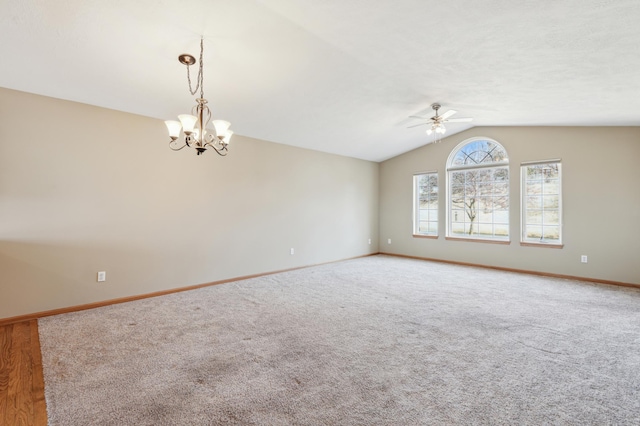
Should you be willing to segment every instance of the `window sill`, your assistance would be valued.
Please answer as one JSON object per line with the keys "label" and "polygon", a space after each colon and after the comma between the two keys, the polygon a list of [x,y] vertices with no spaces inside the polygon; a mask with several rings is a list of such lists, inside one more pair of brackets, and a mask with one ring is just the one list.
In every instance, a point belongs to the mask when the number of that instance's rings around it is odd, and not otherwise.
{"label": "window sill", "polygon": [[505,245],[510,245],[512,241],[506,240],[492,240],[486,239],[472,238],[450,237],[445,237],[446,240],[457,241],[473,242],[484,243],[494,244]]}
{"label": "window sill", "polygon": [[554,249],[561,249],[565,246],[563,244],[551,243],[547,243],[543,242],[539,243],[529,242],[520,242],[520,246],[533,247],[551,248]]}
{"label": "window sill", "polygon": [[438,239],[438,235],[427,235],[417,234],[413,234],[413,237],[416,238],[436,239]]}

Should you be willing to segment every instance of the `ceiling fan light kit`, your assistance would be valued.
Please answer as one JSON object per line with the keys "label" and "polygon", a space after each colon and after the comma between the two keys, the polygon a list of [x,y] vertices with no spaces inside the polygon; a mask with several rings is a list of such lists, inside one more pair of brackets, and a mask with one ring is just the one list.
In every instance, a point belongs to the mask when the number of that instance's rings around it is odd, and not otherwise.
{"label": "ceiling fan light kit", "polygon": [[[212,120],[212,113],[207,105],[208,101],[204,98],[203,79],[203,39],[200,40],[200,48],[199,68],[196,87],[192,89],[189,66],[194,65],[197,61],[191,54],[183,54],[178,57],[179,62],[187,66],[187,75],[190,93],[194,96],[200,88],[200,96],[196,100],[196,104],[192,109],[191,114],[182,114],[178,116],[179,121],[171,120],[165,121],[170,139],[169,145],[172,150],[177,151],[187,147],[195,148],[199,156],[210,147],[221,156],[226,156],[228,152],[228,147],[233,131],[229,130],[230,122],[222,120]],[[183,133],[182,142],[178,142],[181,132]]]}
{"label": "ceiling fan light kit", "polygon": [[433,103],[432,107],[435,111],[436,114],[434,118],[434,121],[429,129],[427,129],[426,134],[429,135],[435,133],[437,138],[436,142],[440,142],[438,135],[442,135],[446,132],[446,128],[438,115],[438,111],[441,107],[441,105],[437,103]]}
{"label": "ceiling fan light kit", "polygon": [[435,112],[434,116],[429,118],[416,116],[412,116],[409,118],[417,118],[423,120],[427,120],[426,122],[415,125],[409,126],[409,128],[430,124],[430,126],[426,131],[426,135],[435,135],[435,142],[437,143],[441,141],[441,136],[445,134],[447,130],[444,124],[446,122],[468,122],[472,121],[472,118],[465,118],[451,119],[450,117],[458,112],[454,110],[450,110],[439,116],[439,111],[442,106],[438,103],[434,103],[430,106]]}

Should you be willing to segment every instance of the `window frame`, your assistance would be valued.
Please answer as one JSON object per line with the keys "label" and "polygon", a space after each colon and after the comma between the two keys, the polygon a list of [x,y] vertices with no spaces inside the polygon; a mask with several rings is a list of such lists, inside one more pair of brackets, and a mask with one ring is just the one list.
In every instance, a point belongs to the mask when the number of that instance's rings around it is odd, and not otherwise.
{"label": "window frame", "polygon": [[[499,244],[510,244],[511,240],[511,222],[510,218],[511,206],[511,185],[509,161],[509,157],[507,152],[503,145],[493,139],[485,137],[474,137],[465,140],[458,144],[451,152],[448,158],[446,166],[446,177],[447,199],[445,206],[446,210],[445,221],[446,219],[446,240],[453,240],[477,242]],[[475,170],[484,170],[487,169],[504,169],[507,177],[506,181],[507,189],[506,187],[507,206],[506,213],[507,221],[506,225],[507,235],[504,237],[496,237],[494,231],[494,235],[490,237],[475,235],[463,235],[453,232],[453,227],[454,221],[452,216],[455,209],[453,207],[453,173]],[[464,147],[478,141],[484,141],[489,142],[501,148],[504,153],[506,159],[495,161],[488,163],[483,162],[470,165],[453,165],[454,161],[458,154]],[[496,222],[491,221],[492,229],[495,229]]]}
{"label": "window frame", "polygon": [[[520,197],[520,209],[521,213],[520,224],[520,244],[523,246],[542,247],[557,248],[563,248],[563,194],[562,188],[563,184],[562,169],[562,163],[561,159],[549,159],[547,160],[542,160],[522,162],[520,166],[520,178],[521,182]],[[558,230],[558,240],[544,239],[544,230],[545,226],[544,221],[545,211],[544,202],[541,202],[542,222],[539,226],[541,227],[541,235],[540,239],[527,237],[527,229],[528,213],[527,201],[530,195],[527,191],[527,171],[530,166],[541,166],[545,165],[557,165],[558,169],[558,185],[557,194],[549,194],[558,196],[558,205],[557,209],[558,221],[557,225],[547,225],[550,226],[557,226]],[[539,196],[544,197],[544,193]]]}
{"label": "window frame", "polygon": [[[439,207],[440,201],[439,180],[438,171],[428,171],[426,172],[413,173],[413,216],[412,221],[413,225],[413,236],[421,238],[439,238],[439,220],[440,216]],[[425,233],[419,231],[420,227],[421,218],[420,213],[420,200],[419,187],[420,189],[419,181],[422,176],[433,176],[436,180],[436,194],[435,198],[436,202],[436,220],[434,221],[427,219],[428,228],[430,228],[429,224],[435,223],[435,232],[433,233],[429,232]],[[430,211],[435,209],[426,209]]]}

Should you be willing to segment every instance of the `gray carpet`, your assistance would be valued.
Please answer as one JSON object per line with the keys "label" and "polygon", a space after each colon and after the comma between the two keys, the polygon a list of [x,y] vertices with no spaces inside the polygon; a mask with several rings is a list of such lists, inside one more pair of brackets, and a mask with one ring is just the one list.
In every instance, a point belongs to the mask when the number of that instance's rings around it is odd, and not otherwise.
{"label": "gray carpet", "polygon": [[373,256],[91,310],[45,318],[39,321],[50,425],[307,425],[594,424],[640,425],[640,294],[637,290],[385,256]]}

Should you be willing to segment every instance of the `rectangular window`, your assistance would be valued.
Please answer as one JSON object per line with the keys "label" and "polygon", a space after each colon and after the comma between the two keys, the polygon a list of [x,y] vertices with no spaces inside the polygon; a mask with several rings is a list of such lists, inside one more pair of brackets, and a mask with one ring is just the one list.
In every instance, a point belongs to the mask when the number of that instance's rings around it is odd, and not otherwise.
{"label": "rectangular window", "polygon": [[457,171],[455,170],[449,172],[450,193],[450,200],[449,237],[470,238],[509,241],[509,178],[508,167],[485,167]]}
{"label": "rectangular window", "polygon": [[437,172],[430,172],[421,174],[414,175],[414,206],[413,231],[414,235],[433,236],[438,236],[438,179]]}
{"label": "rectangular window", "polygon": [[562,245],[562,207],[561,184],[561,165],[559,160],[550,160],[542,162],[522,163],[521,168],[522,194],[522,218],[521,222],[522,232],[521,241],[524,243]]}

